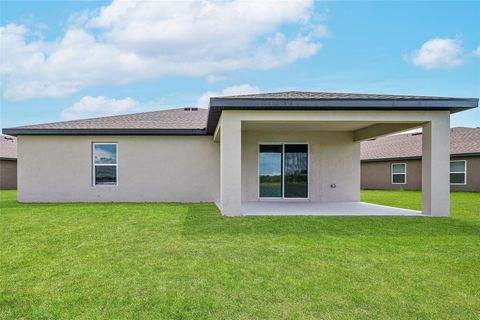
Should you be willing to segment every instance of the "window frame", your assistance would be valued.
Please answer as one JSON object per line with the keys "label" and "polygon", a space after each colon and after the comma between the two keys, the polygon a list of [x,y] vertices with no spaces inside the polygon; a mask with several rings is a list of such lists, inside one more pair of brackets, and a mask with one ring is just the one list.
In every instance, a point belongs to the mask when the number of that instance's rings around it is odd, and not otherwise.
{"label": "window frame", "polygon": [[[92,186],[95,187],[117,187],[119,182],[118,168],[119,158],[119,153],[118,142],[92,142]],[[96,164],[95,161],[95,146],[97,145],[115,145],[116,147],[116,160],[115,164]],[[115,166],[116,180],[115,184],[96,184],[96,177],[95,168],[98,166]]]}
{"label": "window frame", "polygon": [[[397,163],[391,163],[391,184],[396,185],[402,185],[407,184],[407,163],[401,163],[395,162]],[[404,165],[405,171],[404,173],[394,173],[393,170],[394,165]],[[393,181],[393,178],[394,174],[397,175],[404,175],[404,182],[400,183],[396,182]]]}
{"label": "window frame", "polygon": [[[450,185],[466,185],[467,183],[467,160],[450,160],[449,165],[450,166],[452,162],[464,162],[464,171],[462,172],[456,171],[452,172],[449,166],[449,179]],[[460,173],[464,174],[464,182],[462,183],[454,183],[450,182],[451,180],[450,176],[451,176],[452,173],[456,174]]]}
{"label": "window frame", "polygon": [[[305,200],[308,201],[310,200],[310,193],[311,189],[310,180],[310,164],[311,160],[310,143],[308,142],[259,142],[257,146],[257,173],[256,177],[257,181],[257,199],[260,201],[264,200],[268,201],[275,200],[282,200],[287,201],[291,200],[296,201],[300,200],[301,201]],[[303,198],[292,198],[284,196],[284,185],[285,187],[284,178],[284,167],[285,145],[295,145],[297,144],[302,145],[306,145],[307,147],[307,197]],[[260,197],[260,145],[282,145],[282,165],[281,169],[282,183],[282,197]]]}

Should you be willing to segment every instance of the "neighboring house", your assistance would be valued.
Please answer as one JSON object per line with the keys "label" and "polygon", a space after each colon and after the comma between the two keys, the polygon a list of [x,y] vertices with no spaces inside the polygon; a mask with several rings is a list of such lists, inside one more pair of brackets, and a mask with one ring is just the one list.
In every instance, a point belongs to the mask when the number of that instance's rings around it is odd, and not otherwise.
{"label": "neighboring house", "polygon": [[478,107],[478,99],[309,92],[282,92],[239,96],[210,98],[209,110],[190,108],[35,125],[4,129],[4,133],[18,136],[19,182],[18,198],[20,202],[216,202],[222,213],[228,216],[244,215],[248,204],[273,201],[277,207],[291,207],[291,201],[303,203],[346,202],[360,202],[360,141],[423,126],[423,177],[422,210],[425,215],[449,216],[449,159],[450,113]]}
{"label": "neighboring house", "polygon": [[17,142],[15,137],[0,135],[0,190],[13,190],[17,188]]}
{"label": "neighboring house", "polygon": [[[397,189],[418,190],[422,189],[422,132],[393,135],[361,142],[361,189]],[[450,130],[450,190],[455,191],[480,191],[480,128],[473,128],[457,127]]]}

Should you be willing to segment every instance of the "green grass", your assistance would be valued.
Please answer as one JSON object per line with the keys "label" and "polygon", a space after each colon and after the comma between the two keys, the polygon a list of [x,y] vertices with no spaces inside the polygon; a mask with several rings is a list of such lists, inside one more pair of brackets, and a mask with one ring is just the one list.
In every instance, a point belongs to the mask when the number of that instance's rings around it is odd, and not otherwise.
{"label": "green grass", "polygon": [[[1,192],[0,237],[0,319],[146,319],[479,319],[480,310],[480,193],[452,193],[452,218],[396,217],[268,217],[222,218],[213,204],[17,204],[16,192]],[[362,196],[364,201],[416,209],[420,208],[420,193],[406,191],[363,191]]]}

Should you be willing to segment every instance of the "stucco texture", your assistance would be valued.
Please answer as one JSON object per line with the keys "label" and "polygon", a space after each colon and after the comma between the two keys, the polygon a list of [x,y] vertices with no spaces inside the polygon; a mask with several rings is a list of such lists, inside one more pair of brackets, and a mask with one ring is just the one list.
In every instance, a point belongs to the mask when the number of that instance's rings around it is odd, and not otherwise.
{"label": "stucco texture", "polygon": [[[360,142],[354,142],[350,132],[297,132],[279,131],[275,132],[257,131],[242,131],[242,201],[258,201],[258,146],[262,143],[309,143],[309,158],[310,162],[309,169],[309,200],[314,201],[359,201],[360,195],[360,165],[359,161],[360,151]],[[336,184],[336,188],[331,188],[332,184]]]}
{"label": "stucco texture", "polygon": [[[211,137],[173,136],[20,136],[18,140],[18,155],[19,159],[18,176],[19,186],[18,199],[22,202],[207,202],[219,200],[219,145],[213,142]],[[118,142],[118,186],[93,186],[92,179],[92,142]]]}
{"label": "stucco texture", "polygon": [[[18,196],[21,202],[163,202],[198,202],[219,200],[220,149],[219,144],[214,142],[211,136],[200,137],[172,136],[21,136],[19,140],[19,178],[20,188]],[[309,144],[310,170],[309,192],[311,201],[358,201],[360,180],[359,143],[353,141],[350,132],[264,132],[242,131],[242,201],[258,201],[258,143],[263,142],[300,142]],[[118,186],[92,186],[92,142],[118,142]],[[331,188],[330,184],[336,184],[337,188]]]}

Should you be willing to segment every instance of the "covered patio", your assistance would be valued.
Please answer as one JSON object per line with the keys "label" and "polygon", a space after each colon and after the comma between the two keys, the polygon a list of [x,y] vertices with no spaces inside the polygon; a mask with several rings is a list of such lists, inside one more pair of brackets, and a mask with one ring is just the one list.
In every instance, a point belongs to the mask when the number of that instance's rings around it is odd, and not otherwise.
{"label": "covered patio", "polygon": [[[207,130],[213,132],[214,140],[220,144],[220,200],[217,204],[222,213],[227,216],[272,215],[365,216],[449,216],[450,210],[449,191],[449,163],[450,113],[460,111],[477,103],[466,99],[443,99],[428,97],[353,95],[344,96],[333,94],[313,93],[309,94],[293,92],[288,94],[273,94],[217,98],[211,98]],[[360,142],[366,140],[407,130],[421,127],[423,131],[422,156],[422,212],[376,205],[360,202]]]}

